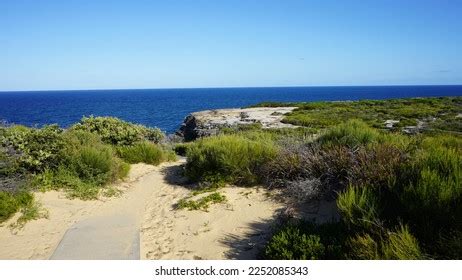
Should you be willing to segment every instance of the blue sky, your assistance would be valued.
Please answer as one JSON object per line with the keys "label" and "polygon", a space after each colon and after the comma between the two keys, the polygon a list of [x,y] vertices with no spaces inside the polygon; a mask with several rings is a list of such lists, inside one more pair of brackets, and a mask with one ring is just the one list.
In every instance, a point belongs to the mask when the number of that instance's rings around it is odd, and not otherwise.
{"label": "blue sky", "polygon": [[239,0],[127,1],[1,0],[0,5],[0,90],[94,89],[115,88],[163,88],[206,87],[348,85],[462,84],[462,0],[437,0],[355,1]]}

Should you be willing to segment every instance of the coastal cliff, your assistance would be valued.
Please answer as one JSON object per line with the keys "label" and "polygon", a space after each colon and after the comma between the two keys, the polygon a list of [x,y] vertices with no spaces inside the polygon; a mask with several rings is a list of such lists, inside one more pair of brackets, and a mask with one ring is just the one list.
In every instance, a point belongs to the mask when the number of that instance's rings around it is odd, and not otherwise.
{"label": "coastal cliff", "polygon": [[201,137],[216,135],[221,128],[251,125],[261,125],[261,128],[295,128],[296,126],[291,124],[283,123],[282,120],[285,114],[292,112],[297,107],[257,107],[259,108],[229,109],[210,110],[191,113],[185,118],[183,123],[176,134],[184,138],[185,141],[191,141]]}

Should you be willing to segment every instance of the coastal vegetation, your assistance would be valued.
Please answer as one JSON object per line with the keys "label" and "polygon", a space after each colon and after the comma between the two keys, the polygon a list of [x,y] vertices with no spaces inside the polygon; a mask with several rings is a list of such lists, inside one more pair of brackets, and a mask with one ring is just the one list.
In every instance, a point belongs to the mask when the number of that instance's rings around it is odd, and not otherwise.
{"label": "coastal vegetation", "polygon": [[90,199],[96,199],[101,194],[106,195],[115,194],[111,189],[110,184],[127,176],[130,168],[130,163],[144,163],[156,165],[163,161],[174,160],[174,153],[161,144],[164,135],[160,130],[126,122],[112,117],[84,117],[80,122],[65,130],[55,125],[50,125],[39,128],[33,128],[17,125],[0,127],[0,222],[5,221],[18,211],[23,213],[24,219],[32,219],[41,215],[37,204],[34,199],[33,190],[39,190],[43,191],[60,189],[66,191],[69,198]]}
{"label": "coastal vegetation", "polygon": [[298,108],[285,116],[283,122],[310,128],[317,131],[327,128],[354,118],[362,120],[370,126],[379,129],[384,128],[384,123],[388,120],[398,121],[393,126],[393,130],[398,130],[408,127],[418,126],[427,131],[447,131],[462,132],[462,123],[460,120],[460,114],[462,103],[462,97],[441,97],[437,98],[414,98],[375,100],[320,102],[308,102],[288,103],[266,102],[255,105],[252,107],[280,107],[289,106]]}
{"label": "coastal vegetation", "polygon": [[[258,124],[223,127],[218,134],[183,143],[168,143],[163,134],[157,129],[129,123],[112,117],[89,117],[66,129],[53,125],[36,128],[9,126],[0,128],[1,147],[0,152],[0,223],[20,211],[26,221],[44,214],[34,200],[32,190],[63,189],[71,198],[94,199],[103,193],[111,193],[109,184],[127,176],[129,164],[142,162],[156,165],[162,162],[175,159],[173,152],[186,157],[184,174],[193,187],[188,196],[181,199],[175,205],[177,209],[212,211],[212,204],[223,203],[229,200],[220,189],[228,185],[249,186],[258,185],[273,191],[279,201],[283,201],[291,211],[285,211],[274,223],[274,231],[260,254],[262,258],[273,259],[462,259],[462,97],[445,97],[439,98],[397,99],[374,101],[292,103],[263,103],[256,106],[296,106],[295,110],[285,116],[283,121],[299,126],[295,128],[263,128]],[[302,210],[305,205],[314,201],[330,203],[336,208],[329,221],[321,221],[310,218]]]}
{"label": "coastal vegetation", "polygon": [[203,196],[197,199],[192,199],[191,197],[187,198],[180,199],[180,200],[177,204],[176,208],[179,209],[198,210],[202,210],[207,211],[210,205],[212,204],[221,203],[226,201],[226,196],[217,192],[213,192],[213,193]]}
{"label": "coastal vegetation", "polygon": [[195,181],[220,181],[242,185],[253,185],[259,182],[260,178],[257,174],[257,168],[270,159],[276,154],[276,150],[273,144],[269,141],[261,140],[259,141],[250,139],[237,135],[221,135],[221,136],[206,138],[199,140],[189,147],[187,153],[186,176]]}
{"label": "coastal vegetation", "polygon": [[[315,137],[298,132],[288,133],[275,129],[224,129],[220,135],[200,139],[188,145],[187,154],[186,174],[192,181],[207,182],[217,181],[247,186],[261,184],[269,188],[278,190],[282,199],[293,209],[311,201],[336,201],[338,218],[333,217],[328,223],[322,223],[297,215],[287,215],[282,217],[262,254],[263,258],[274,259],[456,259],[462,258],[462,138],[460,134],[460,115],[462,111],[462,99],[448,97],[377,101],[261,104],[261,106],[300,106],[294,112],[287,115],[285,121],[317,131]],[[423,129],[411,132],[401,129],[422,122]],[[401,125],[390,128],[385,126],[387,119],[399,120]]]}

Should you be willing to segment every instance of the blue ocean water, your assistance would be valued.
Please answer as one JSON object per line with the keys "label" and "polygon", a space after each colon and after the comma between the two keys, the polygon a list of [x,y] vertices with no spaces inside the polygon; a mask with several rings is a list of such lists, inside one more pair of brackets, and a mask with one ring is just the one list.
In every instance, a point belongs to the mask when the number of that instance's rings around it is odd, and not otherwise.
{"label": "blue ocean water", "polygon": [[345,100],[378,99],[414,97],[447,96],[462,96],[462,86],[353,86],[351,87],[284,87],[262,88],[215,88],[193,89],[150,89],[116,90],[55,91],[17,92],[0,92],[0,119],[12,123],[33,126],[41,126],[45,124],[57,123],[61,126],[66,127],[80,120],[82,116],[94,115],[99,116],[115,116],[125,120],[150,126],[156,126],[169,133],[173,132],[178,128],[185,116],[192,112],[211,109],[242,107],[266,101],[322,101]]}

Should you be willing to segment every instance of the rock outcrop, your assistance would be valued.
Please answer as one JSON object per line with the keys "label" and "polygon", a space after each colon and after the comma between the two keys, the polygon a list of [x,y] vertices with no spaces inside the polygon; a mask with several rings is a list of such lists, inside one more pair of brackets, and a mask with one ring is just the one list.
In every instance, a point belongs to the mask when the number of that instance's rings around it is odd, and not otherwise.
{"label": "rock outcrop", "polygon": [[243,125],[260,124],[263,129],[272,128],[295,128],[295,125],[287,124],[282,122],[284,115],[294,110],[297,107],[255,107],[257,108],[234,109],[225,109],[201,111],[193,113],[187,116],[176,134],[184,138],[185,141],[191,141],[201,137],[215,135],[223,128],[227,127],[231,128]]}

